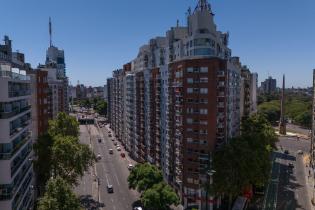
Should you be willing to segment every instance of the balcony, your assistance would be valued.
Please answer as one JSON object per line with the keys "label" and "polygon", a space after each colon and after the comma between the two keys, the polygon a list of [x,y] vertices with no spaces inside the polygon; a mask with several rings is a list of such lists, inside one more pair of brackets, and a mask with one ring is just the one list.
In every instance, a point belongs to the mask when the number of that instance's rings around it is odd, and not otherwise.
{"label": "balcony", "polygon": [[1,112],[0,113],[0,119],[7,119],[17,115],[18,114],[22,113],[23,112],[31,109],[31,106],[29,105],[27,106],[26,106],[22,108],[17,108],[19,107],[14,108]]}
{"label": "balcony", "polygon": [[[32,150],[32,145],[30,142],[14,159],[11,164],[11,175],[12,177],[19,168],[24,161],[27,156],[29,155]],[[13,166],[12,164],[13,162]]]}
{"label": "balcony", "polygon": [[9,78],[14,80],[29,81],[30,81],[30,76],[28,76],[24,74],[14,72],[10,71],[2,70],[2,66],[0,69],[0,77],[3,78]]}
{"label": "balcony", "polygon": [[12,143],[8,144],[6,144],[6,147],[9,147],[10,149],[6,151],[0,151],[0,160],[7,160],[11,158],[24,144],[30,140],[30,135],[31,135],[30,131],[27,130],[18,137],[15,139],[14,139]]}

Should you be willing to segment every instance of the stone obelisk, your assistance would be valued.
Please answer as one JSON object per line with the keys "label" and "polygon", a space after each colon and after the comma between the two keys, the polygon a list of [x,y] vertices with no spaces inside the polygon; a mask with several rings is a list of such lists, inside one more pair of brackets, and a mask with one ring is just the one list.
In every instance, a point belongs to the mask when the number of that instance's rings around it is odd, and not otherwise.
{"label": "stone obelisk", "polygon": [[281,97],[281,113],[279,125],[279,133],[282,135],[286,135],[286,127],[285,110],[285,75],[283,75],[283,81]]}

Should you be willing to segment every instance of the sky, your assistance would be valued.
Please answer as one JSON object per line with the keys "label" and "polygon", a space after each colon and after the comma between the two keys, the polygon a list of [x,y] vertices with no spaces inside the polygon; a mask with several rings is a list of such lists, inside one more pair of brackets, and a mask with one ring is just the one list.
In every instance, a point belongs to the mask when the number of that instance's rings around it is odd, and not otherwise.
{"label": "sky", "polygon": [[[189,6],[194,7],[198,0],[60,0],[0,0],[1,9],[0,28],[0,38],[7,34],[13,41],[13,49],[25,53],[26,61],[31,63],[34,68],[40,63],[44,63],[46,50],[49,44],[48,20],[51,16],[53,31],[53,45],[65,50],[65,57],[67,68],[67,75],[74,86],[78,81],[86,85],[98,86],[106,84],[106,79],[112,75],[112,71],[119,68],[136,57],[140,46],[147,43],[149,39],[158,36],[164,36],[169,27],[175,26],[178,18],[180,25],[186,25],[186,19],[185,14]],[[230,46],[233,56],[239,56],[243,64],[248,66],[252,72],[257,72],[259,76],[259,83],[269,76],[276,77],[279,86],[282,74],[286,75],[287,86],[303,87],[312,86],[312,71],[315,67],[315,0],[209,0],[215,15],[215,20],[218,30],[230,33]]]}

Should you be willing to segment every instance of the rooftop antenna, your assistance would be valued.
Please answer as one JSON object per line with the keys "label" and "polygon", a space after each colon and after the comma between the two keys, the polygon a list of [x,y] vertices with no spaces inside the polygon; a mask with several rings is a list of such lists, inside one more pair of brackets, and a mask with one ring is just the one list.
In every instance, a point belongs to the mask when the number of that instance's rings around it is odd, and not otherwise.
{"label": "rooftop antenna", "polygon": [[177,18],[177,22],[176,26],[179,27],[179,20]]}
{"label": "rooftop antenna", "polygon": [[49,17],[49,29],[50,43],[50,47],[52,47],[52,28],[51,17]]}

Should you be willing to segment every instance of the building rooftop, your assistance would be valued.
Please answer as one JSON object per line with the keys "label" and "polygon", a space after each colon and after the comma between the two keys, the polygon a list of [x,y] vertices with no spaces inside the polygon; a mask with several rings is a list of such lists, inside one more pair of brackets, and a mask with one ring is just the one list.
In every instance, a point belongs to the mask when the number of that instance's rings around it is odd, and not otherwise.
{"label": "building rooftop", "polygon": [[10,78],[16,80],[28,81],[30,80],[30,76],[26,75],[26,71],[25,70],[21,70],[17,68],[11,68],[11,65],[9,64],[1,64],[0,62],[0,78]]}

